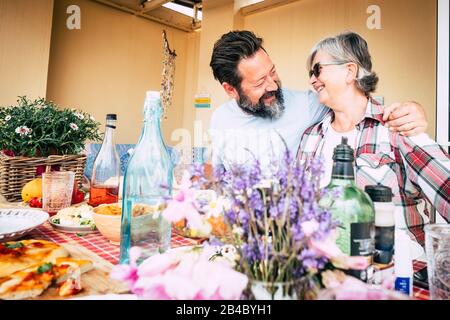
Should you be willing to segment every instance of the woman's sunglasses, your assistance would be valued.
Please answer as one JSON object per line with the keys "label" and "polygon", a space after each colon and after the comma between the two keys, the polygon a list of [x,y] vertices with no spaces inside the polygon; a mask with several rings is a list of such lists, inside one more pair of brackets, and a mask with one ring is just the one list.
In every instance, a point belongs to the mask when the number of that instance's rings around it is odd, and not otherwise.
{"label": "woman's sunglasses", "polygon": [[322,66],[335,65],[342,65],[348,63],[346,62],[339,62],[335,61],[337,62],[317,62],[309,72],[309,78],[311,78],[313,74],[317,79],[320,75]]}

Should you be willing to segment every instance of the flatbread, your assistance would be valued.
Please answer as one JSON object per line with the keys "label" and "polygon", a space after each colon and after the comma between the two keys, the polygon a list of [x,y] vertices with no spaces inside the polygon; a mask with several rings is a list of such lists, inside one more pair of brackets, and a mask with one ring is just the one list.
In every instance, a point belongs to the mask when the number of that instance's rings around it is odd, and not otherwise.
{"label": "flatbread", "polygon": [[25,270],[18,271],[11,275],[6,277],[0,278],[0,299],[9,300],[14,300],[25,299],[39,296],[45,290],[50,286],[54,278],[54,274],[51,270],[46,272],[37,273],[38,267],[33,267]]}
{"label": "flatbread", "polygon": [[8,276],[18,271],[43,264],[48,262],[55,263],[56,259],[62,257],[68,257],[69,253],[66,249],[56,243],[44,240],[23,240],[21,241],[0,243],[0,278]]}
{"label": "flatbread", "polygon": [[69,258],[69,252],[63,247],[53,242],[42,240],[23,240],[14,242],[0,243],[0,299],[12,300],[32,298],[39,296],[53,283],[61,285],[60,295],[65,296],[79,292],[81,289],[81,274],[90,270],[94,267],[91,260],[81,260]]}

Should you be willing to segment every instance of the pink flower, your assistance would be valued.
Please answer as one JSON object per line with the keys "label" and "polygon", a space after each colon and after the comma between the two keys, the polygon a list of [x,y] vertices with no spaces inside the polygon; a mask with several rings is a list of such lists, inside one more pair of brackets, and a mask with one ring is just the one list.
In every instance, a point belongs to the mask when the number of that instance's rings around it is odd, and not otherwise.
{"label": "pink flower", "polygon": [[164,288],[167,295],[173,299],[178,300],[191,300],[195,299],[198,294],[200,290],[199,284],[194,281],[189,277],[180,274],[179,275],[175,269],[174,271],[169,273],[164,276],[163,280],[164,284]]}
{"label": "pink flower", "polygon": [[367,300],[368,289],[366,284],[356,278],[347,276],[342,284],[339,288],[336,288],[336,300]]}
{"label": "pink flower", "polygon": [[140,265],[138,273],[139,277],[151,277],[160,274],[164,273],[169,270],[176,266],[179,262],[179,257],[177,260],[174,255],[164,254],[157,254],[159,255],[154,255],[148,258]]}
{"label": "pink flower", "polygon": [[145,260],[137,269],[131,260],[130,266],[115,266],[113,272],[116,279],[121,280],[127,283],[131,291],[141,298],[146,299],[178,299],[182,300],[203,299],[239,299],[247,284],[248,280],[246,276],[234,270],[227,264],[209,261],[210,255],[206,254],[212,251],[207,245],[203,251],[198,248],[183,248],[170,251],[163,254],[155,255]]}
{"label": "pink flower", "polygon": [[360,256],[350,256],[343,254],[341,254],[341,255],[335,258],[331,259],[332,262],[335,267],[342,269],[364,270],[369,266],[369,261],[368,257]]}
{"label": "pink flower", "polygon": [[336,244],[336,234],[335,232],[331,232],[329,236],[327,238],[320,240],[313,239],[309,239],[309,244],[310,248],[314,250],[318,255],[323,256],[329,259],[334,259],[343,254],[342,252]]}
{"label": "pink flower", "polygon": [[319,229],[319,223],[314,219],[307,221],[301,223],[301,227],[306,237],[309,237],[315,232]]}
{"label": "pink flower", "polygon": [[141,254],[141,251],[139,247],[132,247],[129,252],[130,260],[130,265],[115,265],[110,274],[110,278],[124,282],[130,287],[133,287],[138,279],[138,275],[137,260]]}
{"label": "pink flower", "polygon": [[349,256],[343,253],[337,245],[336,242],[336,232],[332,232],[326,239],[320,240],[310,239],[309,242],[310,248],[314,250],[319,255],[327,258],[338,268],[344,269],[363,270],[367,268],[369,264],[368,258],[361,256]]}
{"label": "pink flower", "polygon": [[138,279],[137,273],[137,269],[132,267],[129,265],[116,265],[111,272],[110,275],[111,278],[120,281],[125,282],[129,287],[133,287]]}
{"label": "pink flower", "polygon": [[190,180],[190,175],[188,171],[185,171],[182,178],[179,188],[178,192],[168,204],[167,208],[163,212],[163,217],[171,222],[177,222],[183,219],[186,219],[189,225],[194,228],[199,229],[202,225],[202,221],[201,216],[194,204],[195,200],[195,190],[191,188],[192,184]]}
{"label": "pink flower", "polygon": [[160,300],[167,300],[171,297],[167,295],[164,288],[162,276],[161,278],[155,277],[140,277],[136,282],[134,286],[131,291],[139,297],[143,299]]}

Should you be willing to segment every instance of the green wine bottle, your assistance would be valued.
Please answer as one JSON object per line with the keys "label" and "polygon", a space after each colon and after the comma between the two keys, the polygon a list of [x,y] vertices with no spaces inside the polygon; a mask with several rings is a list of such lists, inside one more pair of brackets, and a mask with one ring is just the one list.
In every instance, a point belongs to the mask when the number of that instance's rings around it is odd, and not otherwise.
{"label": "green wine bottle", "polygon": [[370,281],[373,275],[372,260],[374,250],[375,230],[375,215],[373,203],[368,195],[356,185],[353,165],[354,161],[354,151],[347,143],[347,138],[343,137],[341,143],[334,150],[332,175],[330,184],[325,188],[334,190],[337,188],[341,190],[339,197],[335,198],[331,205],[331,211],[334,219],[340,223],[338,230],[338,235],[336,243],[343,252],[351,256],[363,256],[367,257],[369,264],[369,268],[361,271],[351,270],[348,273],[366,282]]}

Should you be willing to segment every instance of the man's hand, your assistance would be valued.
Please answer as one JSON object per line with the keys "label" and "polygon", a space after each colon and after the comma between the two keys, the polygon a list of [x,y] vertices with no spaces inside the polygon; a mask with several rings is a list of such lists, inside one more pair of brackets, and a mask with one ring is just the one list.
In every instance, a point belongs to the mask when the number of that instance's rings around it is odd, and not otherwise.
{"label": "man's hand", "polygon": [[407,136],[411,136],[419,134],[424,133],[428,125],[423,107],[415,102],[405,102],[403,103],[395,103],[389,106],[384,109],[383,119],[386,123],[384,124],[391,130],[400,132],[401,135]]}

